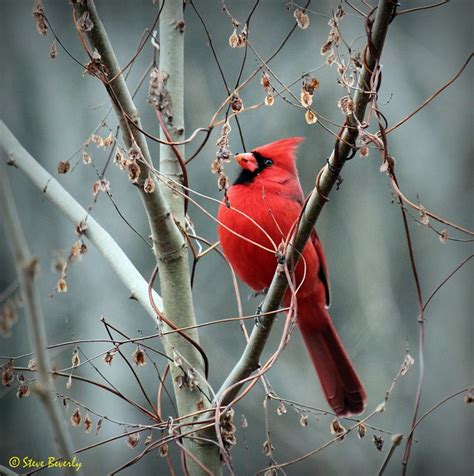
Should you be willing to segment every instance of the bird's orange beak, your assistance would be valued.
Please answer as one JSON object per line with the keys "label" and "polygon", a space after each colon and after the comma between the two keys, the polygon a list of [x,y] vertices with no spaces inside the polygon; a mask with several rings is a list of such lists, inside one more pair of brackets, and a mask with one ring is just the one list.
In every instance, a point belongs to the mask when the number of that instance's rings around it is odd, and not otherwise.
{"label": "bird's orange beak", "polygon": [[242,153],[237,155],[236,154],[235,159],[240,166],[244,169],[248,170],[251,172],[253,172],[258,169],[258,164],[256,159],[252,153]]}

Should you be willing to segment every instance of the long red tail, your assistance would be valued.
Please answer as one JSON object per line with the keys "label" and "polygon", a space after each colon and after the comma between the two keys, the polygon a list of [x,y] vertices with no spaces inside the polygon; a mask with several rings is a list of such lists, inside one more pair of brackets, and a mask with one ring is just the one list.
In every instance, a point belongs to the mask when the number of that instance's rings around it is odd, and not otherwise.
{"label": "long red tail", "polygon": [[325,307],[311,303],[305,299],[298,302],[298,320],[300,329],[312,361],[319,377],[324,394],[331,407],[338,416],[345,416],[349,414],[360,414],[366,405],[367,397],[365,390],[339,337],[329,315]]}

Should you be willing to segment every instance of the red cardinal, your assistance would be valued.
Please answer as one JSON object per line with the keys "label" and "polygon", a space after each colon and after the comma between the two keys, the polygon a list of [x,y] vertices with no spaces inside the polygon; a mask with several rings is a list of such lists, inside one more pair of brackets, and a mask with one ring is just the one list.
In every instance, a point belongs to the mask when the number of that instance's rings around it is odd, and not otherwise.
{"label": "red cardinal", "polygon": [[[277,265],[275,250],[282,241],[286,241],[300,215],[304,199],[295,163],[295,151],[303,138],[295,137],[281,140],[256,148],[252,152],[239,154],[235,157],[242,170],[228,193],[231,209],[222,203],[219,210],[218,234],[224,254],[240,278],[254,290],[261,291],[269,286]],[[295,271],[296,286],[301,285],[297,294],[298,324],[312,361],[316,369],[327,401],[337,415],[360,414],[363,410],[367,399],[365,390],[345,350],[328,313],[329,299],[329,287],[327,267],[322,245],[314,230]],[[288,290],[284,298],[284,305],[289,306],[291,295]]]}

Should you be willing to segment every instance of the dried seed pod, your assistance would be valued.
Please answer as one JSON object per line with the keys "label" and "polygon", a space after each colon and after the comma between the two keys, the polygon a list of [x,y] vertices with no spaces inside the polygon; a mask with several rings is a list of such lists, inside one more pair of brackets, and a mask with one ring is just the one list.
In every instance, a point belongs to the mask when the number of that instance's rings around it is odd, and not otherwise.
{"label": "dried seed pod", "polygon": [[147,176],[144,182],[144,186],[143,188],[145,192],[146,193],[150,193],[150,194],[154,192],[156,188],[156,186],[155,182],[152,177],[148,176]]}
{"label": "dried seed pod", "polygon": [[331,423],[330,428],[331,434],[336,435],[338,441],[342,441],[347,431],[342,425],[336,417]]}
{"label": "dried seed pod", "polygon": [[137,366],[142,366],[146,365],[146,360],[145,353],[139,344],[136,349],[132,355],[132,359],[133,363]]}
{"label": "dried seed pod", "polygon": [[378,451],[383,451],[383,449],[384,441],[382,437],[374,434],[373,437],[373,442],[375,446]]}
{"label": "dried seed pod", "polygon": [[312,94],[307,91],[303,89],[302,88],[300,95],[300,101],[303,107],[307,108],[311,106],[313,102],[313,94]]}
{"label": "dried seed pod", "polygon": [[82,155],[82,160],[85,165],[89,165],[92,161],[92,158],[88,152],[84,149]]}
{"label": "dried seed pod", "polygon": [[77,427],[80,425],[82,419],[81,415],[80,410],[77,406],[76,408],[71,416],[71,422],[72,426]]}
{"label": "dried seed pod", "polygon": [[67,293],[68,289],[66,278],[62,277],[57,281],[56,290],[59,293]]}
{"label": "dried seed pod", "polygon": [[57,172],[60,174],[66,174],[70,169],[70,163],[67,161],[60,161],[58,164],[57,168]]}
{"label": "dried seed pod", "polygon": [[337,105],[340,109],[346,116],[351,115],[354,113],[355,109],[354,103],[351,97],[347,95],[339,99]]}
{"label": "dried seed pod", "polygon": [[359,438],[361,439],[365,437],[367,433],[367,429],[366,425],[362,422],[360,422],[357,427],[357,433]]}
{"label": "dried seed pod", "polygon": [[448,231],[445,229],[443,229],[440,233],[439,237],[439,241],[443,244],[446,244],[448,241]]}
{"label": "dried seed pod", "polygon": [[92,421],[88,414],[87,413],[84,419],[84,423],[85,431],[86,433],[90,433],[92,429]]}
{"label": "dried seed pod", "polygon": [[77,19],[76,25],[80,31],[85,32],[91,31],[94,27],[94,24],[90,18],[89,14],[90,13],[86,10],[78,20]]}
{"label": "dried seed pod", "polygon": [[311,109],[307,109],[306,113],[305,114],[305,119],[308,124],[315,124],[317,121],[318,120],[316,114]]}
{"label": "dried seed pod", "polygon": [[140,175],[141,171],[140,167],[136,161],[135,160],[131,160],[128,164],[127,169],[129,180],[133,183],[134,183],[138,182]]}
{"label": "dried seed pod", "polygon": [[48,31],[48,27],[46,22],[45,15],[44,7],[42,1],[43,0],[36,0],[33,7],[32,14],[35,20],[37,32],[43,36],[46,36]]}
{"label": "dried seed pod", "polygon": [[265,98],[264,103],[268,106],[272,106],[274,103],[274,96],[272,94],[268,94]]}
{"label": "dried seed pod", "polygon": [[129,435],[126,441],[129,448],[135,448],[138,444],[140,440],[140,434],[138,433],[134,433]]}
{"label": "dried seed pod", "polygon": [[414,364],[415,362],[414,358],[409,354],[407,353],[405,356],[405,357],[400,370],[400,375],[405,376],[407,373]]}
{"label": "dried seed pod", "polygon": [[14,379],[15,374],[14,373],[14,364],[13,360],[8,360],[10,361],[5,362],[2,367],[2,385],[5,386],[10,386]]}
{"label": "dried seed pod", "polygon": [[231,109],[235,112],[240,112],[243,108],[243,102],[237,93],[235,93],[231,96],[230,101]]}
{"label": "dried seed pod", "polygon": [[310,24],[310,20],[308,15],[304,12],[298,8],[296,8],[294,12],[294,16],[296,20],[298,26],[302,29],[306,29],[308,28]]}
{"label": "dried seed pod", "polygon": [[79,366],[81,362],[79,353],[77,348],[73,350],[71,361],[73,369]]}
{"label": "dried seed pod", "polygon": [[300,420],[300,425],[303,427],[307,427],[308,425],[308,416],[306,415],[301,415]]}

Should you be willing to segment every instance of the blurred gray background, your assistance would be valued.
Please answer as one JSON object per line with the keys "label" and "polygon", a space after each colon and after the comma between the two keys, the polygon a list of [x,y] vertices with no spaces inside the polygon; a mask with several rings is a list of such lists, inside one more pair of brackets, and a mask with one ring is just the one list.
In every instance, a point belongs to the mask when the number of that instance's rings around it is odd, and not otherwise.
{"label": "blurred gray background", "polygon": [[[385,412],[373,419],[371,423],[391,433],[408,433],[419,371],[418,350],[417,301],[399,207],[393,200],[387,177],[379,172],[379,157],[373,152],[366,160],[357,157],[344,168],[342,188],[333,194],[318,223],[318,231],[325,245],[333,291],[332,316],[369,392],[369,411],[382,401],[408,349],[415,359],[415,367],[397,383]],[[60,50],[54,63],[48,58],[52,37],[38,36],[31,14],[32,1],[2,0],[0,5],[1,85],[1,118],[33,156],[51,173],[87,139],[110,105],[103,86]],[[50,343],[107,336],[99,320],[101,314],[129,335],[155,333],[154,324],[136,302],[129,300],[126,290],[91,244],[87,256],[69,269],[67,294],[54,293],[57,276],[50,270],[51,258],[62,249],[66,254],[76,239],[73,225],[51,206],[18,170],[7,171],[33,254],[39,257],[42,271],[39,284]],[[456,83],[405,125],[389,136],[389,148],[395,157],[400,185],[408,197],[454,222],[473,229],[472,100],[472,69],[470,65]],[[457,0],[436,9],[400,16],[391,26],[383,56],[383,81],[379,102],[390,124],[397,122],[452,77],[466,59],[472,47],[472,2]],[[466,265],[441,291],[426,311],[426,366],[420,415],[444,397],[472,383],[472,264]],[[444,405],[422,423],[417,432],[409,471],[414,475],[472,475],[472,411],[459,396]],[[333,147],[334,138],[317,125],[306,125],[303,112],[277,99],[274,106],[245,113],[240,117],[247,149],[287,136],[305,135],[298,163],[304,192],[311,190],[315,176]],[[186,9],[186,132],[206,125],[226,95],[202,27],[189,5]],[[19,401],[14,390],[0,393],[0,465],[13,455],[43,458],[55,453],[47,421],[35,396]],[[286,469],[287,474],[376,474],[390,446],[390,436],[377,431],[386,441],[382,454],[372,444],[373,429],[367,438],[360,440],[353,434],[314,456]],[[278,396],[319,408],[327,408],[299,334],[296,330],[288,347],[268,376]],[[308,428],[300,427],[299,416],[291,407],[280,417],[273,401],[268,408],[275,459],[283,463],[329,441],[331,416],[309,413]],[[416,259],[425,298],[472,250],[472,244],[452,241],[442,245],[434,232],[410,220]],[[144,28],[151,26],[157,7],[150,1],[96,1],[122,66],[132,57]],[[261,451],[265,437],[262,387],[258,387],[235,408],[238,445],[232,452],[236,474],[253,474],[269,462]],[[238,315],[227,266],[215,253],[199,262],[194,289],[196,311],[199,322]],[[325,62],[319,51],[328,34],[327,17],[312,14],[310,29],[297,30],[270,66],[286,84]],[[217,389],[242,351],[245,341],[236,323],[206,327],[200,334],[211,363],[211,382]],[[295,22],[284,1],[262,0],[251,20],[251,40],[263,57],[269,57]],[[147,279],[154,268],[151,251],[119,217],[108,197],[101,195],[91,214],[110,232]],[[195,2],[205,18],[230,85],[235,84],[244,51],[227,46],[232,27],[218,0]],[[57,389],[96,411],[124,422],[148,423],[131,408],[90,386],[76,382],[66,391],[64,378],[56,380]],[[116,205],[142,235],[149,234],[138,194],[116,167],[110,167],[107,174]],[[112,471],[144,448],[129,449],[123,439],[80,455],[85,474],[100,475]],[[56,32],[73,55],[86,61],[71,21],[71,6],[65,1],[45,1],[46,14]],[[209,172],[219,131],[215,131],[204,150],[189,166],[190,185],[198,191],[220,199],[215,176]],[[324,68],[315,73],[322,85],[315,95],[315,111],[339,124],[343,118],[335,103],[345,92],[336,84],[334,69]],[[85,208],[92,203],[91,186],[96,177],[94,169],[80,163],[74,171],[58,179]],[[143,401],[126,367],[117,358],[109,369],[100,358],[96,363],[128,396]],[[9,338],[0,338],[0,355],[13,356],[30,351],[22,313]],[[0,223],[0,292],[16,279],[13,261]],[[123,432],[124,428],[105,421],[98,437],[79,428],[70,428],[77,448]],[[124,474],[167,474],[166,462],[153,453]],[[212,241],[216,239],[215,223],[193,206],[189,210],[198,233]],[[146,129],[158,135],[158,126],[151,107],[146,102],[147,82],[136,99]],[[363,34],[363,23],[347,6],[341,29],[349,42]],[[128,82],[132,90],[151,59],[151,46],[147,45],[135,64]],[[241,95],[246,106],[263,100],[264,95],[257,76]],[[230,0],[226,4],[235,17],[244,22],[254,2]],[[157,381],[152,364],[137,370],[150,394],[155,395]],[[57,367],[69,366],[72,347],[51,354]],[[245,313],[252,314],[260,301],[248,298],[250,290],[240,285]],[[338,2],[314,1],[309,8],[328,16]],[[386,474],[400,474],[403,449],[398,448]],[[275,349],[283,326],[281,317],[274,328],[266,355]],[[89,148],[97,167],[102,168],[107,155],[93,146]],[[243,150],[234,122],[230,145],[234,153]],[[106,350],[105,346],[86,344],[81,347],[89,357]],[[257,66],[254,56],[249,50],[244,78]],[[216,204],[199,198],[199,202],[215,214]],[[79,374],[99,378],[93,369],[82,367]],[[402,2],[402,9],[422,5],[425,1]],[[249,425],[244,434],[239,423],[244,413]],[[158,145],[150,142],[152,152],[158,162]],[[232,177],[237,172],[233,163],[226,169]],[[124,349],[131,356],[134,345]],[[454,232],[449,236],[467,238]]]}

